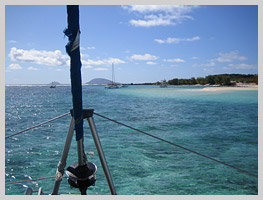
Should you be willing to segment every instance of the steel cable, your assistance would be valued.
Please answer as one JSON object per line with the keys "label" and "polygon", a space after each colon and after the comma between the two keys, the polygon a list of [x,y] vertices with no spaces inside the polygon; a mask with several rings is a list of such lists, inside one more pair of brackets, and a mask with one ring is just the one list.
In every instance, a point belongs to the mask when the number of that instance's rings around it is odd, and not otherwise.
{"label": "steel cable", "polygon": [[[50,176],[52,177],[47,177],[32,179],[19,181],[13,182],[5,183],[5,185],[15,184],[27,182],[35,181],[47,179],[56,178],[56,176]],[[64,177],[62,178],[66,178],[68,177]]]}
{"label": "steel cable", "polygon": [[5,137],[5,139],[9,138],[22,133],[26,131],[30,130],[45,124],[58,119],[70,114],[70,112],[66,113],[62,115],[56,117],[44,122],[31,127],[18,132],[11,135]]}
{"label": "steel cable", "polygon": [[[219,163],[236,170],[242,173],[244,173],[250,176],[255,177],[257,178],[258,176],[254,174],[236,167],[210,157],[192,150],[176,144],[161,138],[145,132],[122,123],[104,116],[100,114],[94,112],[94,114],[100,117],[118,124],[133,130],[151,137],[164,142],[182,149],[200,156],[211,160],[215,162]],[[11,137],[19,134],[37,127],[42,125],[60,118],[70,114],[70,112],[69,112],[44,122],[29,128],[23,130],[14,134],[7,136],[4,138],[9,138]],[[48,177],[33,179],[19,181],[13,182],[5,183],[6,185],[13,184],[28,182],[33,181],[42,180],[47,179],[56,178],[56,176],[51,176],[53,177]],[[67,177],[62,177],[65,178]]]}
{"label": "steel cable", "polygon": [[100,117],[108,120],[131,129],[141,133],[159,140],[165,142],[169,144],[177,147],[187,151],[203,157],[211,160],[218,163],[222,164],[226,166],[234,169],[242,173],[244,173],[250,176],[255,177],[257,178],[258,176],[254,174],[241,169],[234,166],[230,165],[226,163],[215,159],[205,155],[192,150],[176,144],[158,137],[145,132],[138,129],[134,128],[130,126],[117,121],[104,116],[100,114],[94,112],[94,114]]}

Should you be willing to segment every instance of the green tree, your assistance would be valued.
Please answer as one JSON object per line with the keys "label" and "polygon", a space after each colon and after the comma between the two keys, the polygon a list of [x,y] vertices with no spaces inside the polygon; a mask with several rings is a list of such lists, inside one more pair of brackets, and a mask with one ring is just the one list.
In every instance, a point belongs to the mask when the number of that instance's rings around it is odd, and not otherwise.
{"label": "green tree", "polygon": [[193,76],[191,79],[191,84],[196,84],[197,83],[195,78]]}
{"label": "green tree", "polygon": [[175,79],[169,80],[168,83],[170,85],[178,85],[178,79],[176,77]]}
{"label": "green tree", "polygon": [[206,77],[206,82],[211,85],[214,85],[215,83],[214,76],[210,75]]}
{"label": "green tree", "polygon": [[205,78],[201,77],[198,77],[196,80],[198,84],[205,85],[206,83]]}
{"label": "green tree", "polygon": [[222,84],[222,77],[220,76],[216,76],[214,80],[215,82],[215,84],[220,85]]}
{"label": "green tree", "polygon": [[230,78],[230,77],[225,76],[223,77],[222,78],[222,84],[225,85],[231,85]]}

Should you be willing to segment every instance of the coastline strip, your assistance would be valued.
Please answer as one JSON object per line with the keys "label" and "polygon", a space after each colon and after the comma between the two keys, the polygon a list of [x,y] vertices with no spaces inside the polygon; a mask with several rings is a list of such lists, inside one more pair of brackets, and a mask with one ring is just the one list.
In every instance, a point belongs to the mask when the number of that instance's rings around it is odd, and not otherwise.
{"label": "coastline strip", "polygon": [[258,90],[258,87],[206,87],[200,90],[203,91],[224,91],[239,90]]}

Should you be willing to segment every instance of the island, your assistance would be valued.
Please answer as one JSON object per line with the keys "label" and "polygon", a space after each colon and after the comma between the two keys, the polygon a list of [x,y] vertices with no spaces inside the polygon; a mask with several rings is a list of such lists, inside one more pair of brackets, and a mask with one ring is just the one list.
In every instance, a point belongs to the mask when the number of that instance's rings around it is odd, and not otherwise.
{"label": "island", "polygon": [[[112,83],[112,81],[107,79],[101,78],[97,78],[93,79],[86,83],[84,84],[91,85],[107,85]],[[116,82],[116,84],[120,84],[118,83]]]}

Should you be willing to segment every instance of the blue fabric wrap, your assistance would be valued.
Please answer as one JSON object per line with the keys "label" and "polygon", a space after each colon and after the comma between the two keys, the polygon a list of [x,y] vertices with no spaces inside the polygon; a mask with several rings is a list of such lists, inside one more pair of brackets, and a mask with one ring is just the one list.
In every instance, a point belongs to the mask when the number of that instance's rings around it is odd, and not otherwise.
{"label": "blue fabric wrap", "polygon": [[81,139],[83,136],[83,121],[82,117],[83,113],[82,102],[82,89],[81,70],[80,49],[79,47],[73,51],[71,52],[72,45],[74,41],[79,30],[79,6],[77,5],[68,5],[67,8],[67,12],[68,28],[64,30],[65,35],[68,36],[69,41],[66,46],[66,50],[71,59],[70,60],[70,68],[71,88],[73,104],[73,116],[75,121],[75,125],[76,139],[77,141]]}

